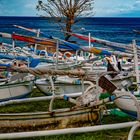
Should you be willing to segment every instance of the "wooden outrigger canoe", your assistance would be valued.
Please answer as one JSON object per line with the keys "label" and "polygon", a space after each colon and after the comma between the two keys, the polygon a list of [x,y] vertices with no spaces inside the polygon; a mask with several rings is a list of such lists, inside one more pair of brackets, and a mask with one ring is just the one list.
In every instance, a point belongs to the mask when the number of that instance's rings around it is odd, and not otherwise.
{"label": "wooden outrigger canoe", "polygon": [[66,128],[71,127],[76,127],[81,126],[81,127],[86,124],[87,125],[96,125],[99,119],[99,109],[88,107],[85,108],[80,108],[74,109],[68,108],[53,110],[51,113],[50,111],[46,112],[19,113],[1,114],[0,115],[0,132],[2,133],[15,132],[19,132],[23,131],[45,129],[50,130]]}
{"label": "wooden outrigger canoe", "polygon": [[5,84],[0,86],[0,102],[6,101],[14,99],[23,98],[30,94],[32,92],[33,82],[31,81],[27,81],[25,82],[13,83],[9,84]]}
{"label": "wooden outrigger canoe", "polygon": [[[53,94],[53,90],[55,93],[56,94],[68,94],[72,93],[76,94],[78,93],[82,93],[82,81],[80,79],[67,77],[68,76],[61,76],[57,77],[54,83],[54,90],[53,89],[50,83],[51,82],[45,79],[39,79],[34,82],[36,86],[39,90],[47,95],[51,95]],[[87,88],[88,83],[83,82],[85,83],[84,88]]]}

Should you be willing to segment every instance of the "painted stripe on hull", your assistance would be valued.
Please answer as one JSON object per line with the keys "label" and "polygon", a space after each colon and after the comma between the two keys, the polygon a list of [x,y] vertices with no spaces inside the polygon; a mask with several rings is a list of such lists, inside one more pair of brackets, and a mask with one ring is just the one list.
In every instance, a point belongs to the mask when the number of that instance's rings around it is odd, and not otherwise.
{"label": "painted stripe on hull", "polygon": [[128,110],[121,109],[122,111],[126,113],[132,117],[137,118],[137,112]]}

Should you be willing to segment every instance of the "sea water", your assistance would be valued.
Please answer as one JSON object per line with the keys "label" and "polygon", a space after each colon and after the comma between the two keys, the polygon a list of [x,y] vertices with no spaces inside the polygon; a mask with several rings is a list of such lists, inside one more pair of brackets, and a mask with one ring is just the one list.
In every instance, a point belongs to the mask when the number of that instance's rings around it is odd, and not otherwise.
{"label": "sea water", "polygon": [[[81,18],[80,21],[73,25],[72,30],[76,33],[80,33],[86,35],[90,34],[91,32],[91,36],[111,41],[129,44],[133,42],[132,41],[134,38],[139,46],[140,44],[140,34],[137,34],[132,30],[137,29],[135,30],[140,30],[140,18],[113,18],[115,17],[110,18],[106,18],[104,17],[100,18],[94,17],[90,17],[92,18]],[[40,30],[48,35],[50,35],[58,37],[62,39],[64,39],[63,33],[59,30],[61,30],[57,23],[54,23],[51,18],[33,17],[6,17],[2,16],[4,17],[0,17],[0,32],[12,33],[14,32],[20,34],[36,36],[36,34],[14,27],[13,25],[19,25],[24,26],[29,28],[40,29]],[[71,37],[71,40],[76,41],[78,44],[83,45],[88,45],[88,42],[78,39],[74,37]],[[0,42],[12,43],[11,42],[13,41],[10,39],[0,38]],[[24,43],[20,41],[16,41],[16,44],[21,45]]]}

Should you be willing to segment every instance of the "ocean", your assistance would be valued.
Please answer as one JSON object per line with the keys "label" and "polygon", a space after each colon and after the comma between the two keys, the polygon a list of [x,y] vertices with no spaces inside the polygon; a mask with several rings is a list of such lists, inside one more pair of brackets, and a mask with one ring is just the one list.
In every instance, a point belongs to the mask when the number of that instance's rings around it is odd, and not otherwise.
{"label": "ocean", "polygon": [[[140,34],[137,34],[133,32],[134,29],[139,30],[140,30],[140,18],[113,18],[115,17],[110,18],[106,18],[104,17],[100,18],[94,17],[90,17],[92,18],[81,18],[80,22],[76,23],[73,27],[73,32],[80,33],[86,35],[90,34],[91,32],[91,36],[112,41],[129,44],[130,43],[131,43],[133,39],[135,39],[137,44],[140,45]],[[36,35],[27,31],[14,27],[13,25],[19,25],[31,28],[39,29],[49,35],[52,35],[58,37],[62,39],[64,38],[63,33],[58,30],[60,30],[59,26],[51,21],[51,18],[31,17],[0,17],[0,32],[12,33],[14,32],[20,34],[31,35],[36,36]],[[72,36],[70,40],[75,41],[79,44],[82,45],[88,45],[88,42],[78,39]],[[2,42],[11,43],[11,39],[0,38],[1,43]],[[24,43],[17,41],[15,42],[19,45],[21,45]]]}

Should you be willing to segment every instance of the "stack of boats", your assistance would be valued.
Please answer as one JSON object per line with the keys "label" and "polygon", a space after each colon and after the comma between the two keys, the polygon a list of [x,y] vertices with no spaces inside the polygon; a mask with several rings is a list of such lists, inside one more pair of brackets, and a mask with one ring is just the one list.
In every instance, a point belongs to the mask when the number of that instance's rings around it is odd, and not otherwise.
{"label": "stack of boats", "polygon": [[[136,117],[137,115],[137,110],[136,105],[132,104],[133,100],[125,96],[134,95],[130,91],[130,87],[135,80],[136,85],[140,82],[139,78],[138,61],[140,55],[140,51],[139,47],[135,43],[135,41],[128,45],[126,44],[113,42],[83,35],[75,33],[69,33],[73,36],[84,40],[89,42],[89,44],[93,43],[97,44],[98,43],[106,46],[106,48],[94,47],[90,45],[88,46],[83,46],[68,42],[56,37],[50,36],[42,32],[39,32],[43,37],[36,37],[24,35],[19,34],[15,33],[10,34],[6,33],[0,33],[0,37],[12,39],[12,45],[2,42],[0,48],[0,86],[0,100],[1,102],[25,97],[31,93],[34,86],[35,86],[42,92],[47,96],[66,95],[65,98],[78,106],[96,105],[97,102],[93,101],[99,101],[100,97],[101,87],[105,90],[110,93],[110,101],[114,101],[120,109],[127,113]],[[15,26],[17,27],[31,32],[38,33],[38,31],[38,30],[26,28],[21,26]],[[16,40],[28,43],[26,46],[17,46],[14,41]],[[77,95],[81,95],[76,101],[69,98],[70,93]],[[98,105],[102,104],[102,102],[99,102]],[[111,87],[107,85],[109,83]]]}

